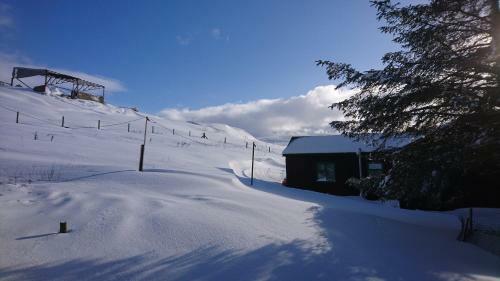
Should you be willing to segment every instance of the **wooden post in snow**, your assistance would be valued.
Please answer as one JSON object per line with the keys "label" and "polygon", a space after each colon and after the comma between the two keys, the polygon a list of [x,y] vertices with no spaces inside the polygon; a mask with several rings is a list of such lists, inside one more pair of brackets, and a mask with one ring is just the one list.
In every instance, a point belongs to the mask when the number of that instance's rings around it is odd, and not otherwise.
{"label": "wooden post in snow", "polygon": [[16,123],[19,123],[19,114],[21,113],[17,112],[16,117]]}
{"label": "wooden post in snow", "polygon": [[127,132],[130,132],[130,123],[128,123],[128,127]]}
{"label": "wooden post in snow", "polygon": [[140,153],[139,170],[140,171],[142,172],[143,170],[144,156],[145,146],[147,135],[147,123],[149,120],[147,116],[145,122],[144,136],[144,140],[142,145],[141,143]]}
{"label": "wooden post in snow", "polygon": [[98,130],[100,130],[100,123],[101,123],[99,119],[98,121]]}
{"label": "wooden post in snow", "polygon": [[253,185],[253,181],[254,169],[254,156],[255,146],[256,146],[254,142],[252,144],[252,157],[251,172],[251,185]]}
{"label": "wooden post in snow", "polygon": [[145,146],[144,144],[141,144],[140,151],[140,156],[139,167],[139,171],[143,171],[144,150]]}
{"label": "wooden post in snow", "polygon": [[59,233],[67,233],[68,229],[67,228],[67,222],[60,222],[60,226]]}
{"label": "wooden post in snow", "polygon": [[147,124],[149,120],[147,116],[145,122],[144,137],[144,141],[143,143],[145,146],[147,134]]}
{"label": "wooden post in snow", "polygon": [[62,127],[64,127],[64,116],[62,116],[61,128]]}

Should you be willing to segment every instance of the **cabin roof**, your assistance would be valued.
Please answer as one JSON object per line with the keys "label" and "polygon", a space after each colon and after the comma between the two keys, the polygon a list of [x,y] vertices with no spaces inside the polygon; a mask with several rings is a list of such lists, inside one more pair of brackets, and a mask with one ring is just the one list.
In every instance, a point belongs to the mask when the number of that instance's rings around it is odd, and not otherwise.
{"label": "cabin roof", "polygon": [[[329,135],[327,136],[296,136],[292,137],[286,148],[284,150],[282,154],[284,155],[301,154],[319,154],[342,153],[358,152],[361,148],[361,151],[368,152],[374,151],[377,147],[362,141],[357,141],[344,135]],[[408,143],[408,140],[395,140],[386,142],[386,147],[400,147]]]}

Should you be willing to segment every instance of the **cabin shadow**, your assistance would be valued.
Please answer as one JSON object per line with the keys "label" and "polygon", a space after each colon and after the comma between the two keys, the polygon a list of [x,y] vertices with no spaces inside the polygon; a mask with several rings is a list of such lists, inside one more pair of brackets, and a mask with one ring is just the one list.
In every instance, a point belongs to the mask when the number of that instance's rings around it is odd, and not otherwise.
{"label": "cabin shadow", "polygon": [[222,168],[218,168],[218,169],[231,173],[243,184],[257,190],[282,196],[298,200],[321,204],[325,203],[332,195],[328,194],[301,188],[284,186],[280,183],[267,181],[259,179],[253,179],[253,185],[251,185],[251,179],[247,177],[242,177],[237,175],[232,169]]}

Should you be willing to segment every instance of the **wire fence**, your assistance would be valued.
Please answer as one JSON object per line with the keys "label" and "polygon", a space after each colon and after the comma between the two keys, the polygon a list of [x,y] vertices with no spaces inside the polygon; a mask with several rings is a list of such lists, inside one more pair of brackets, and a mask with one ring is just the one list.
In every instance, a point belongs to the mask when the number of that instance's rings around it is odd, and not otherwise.
{"label": "wire fence", "polygon": [[[2,105],[0,105],[1,108],[11,112],[16,113],[16,123],[20,123],[21,117],[26,117],[41,122],[44,127],[56,127],[74,130],[87,129],[99,129],[127,125],[127,132],[132,133],[144,133],[144,131],[131,129],[131,123],[148,120],[151,124],[149,131],[149,137],[170,134],[180,139],[182,139],[191,143],[195,143],[206,146],[220,146],[247,149],[251,149],[254,142],[256,151],[271,153],[276,154],[280,153],[275,145],[272,150],[271,145],[259,141],[255,139],[239,138],[218,132],[210,132],[211,136],[207,136],[206,128],[202,131],[202,135],[197,136],[195,131],[187,131],[169,127],[164,125],[154,118],[143,115],[137,112],[134,113],[140,117],[124,121],[115,121],[97,120],[96,126],[88,126],[68,125],[69,120],[62,116],[60,120],[46,119]],[[40,126],[40,124],[35,125]]]}

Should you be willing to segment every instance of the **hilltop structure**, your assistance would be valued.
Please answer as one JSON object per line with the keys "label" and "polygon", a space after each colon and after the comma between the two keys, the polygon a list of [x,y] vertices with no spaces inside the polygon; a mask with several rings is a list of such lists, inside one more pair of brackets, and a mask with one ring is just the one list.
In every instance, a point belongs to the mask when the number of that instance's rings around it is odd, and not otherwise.
{"label": "hilltop structure", "polygon": [[[46,92],[48,86],[59,88],[70,91],[70,98],[76,98],[96,101],[99,102],[104,103],[105,91],[105,86],[76,77],[46,69],[40,69],[20,67],[14,67],[12,72],[11,85],[12,87],[15,79],[25,86],[34,90],[34,91],[43,93]],[[40,76],[44,77],[44,84],[38,86],[32,87],[25,82],[21,80],[22,78],[35,77],[36,76]],[[71,88],[64,87],[64,85],[70,85]]]}

